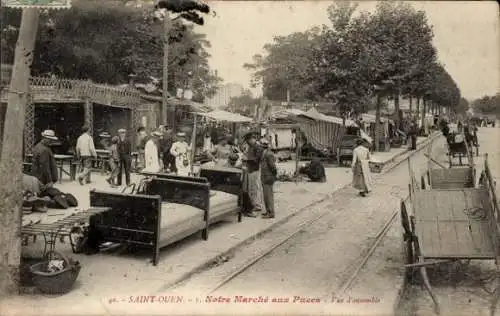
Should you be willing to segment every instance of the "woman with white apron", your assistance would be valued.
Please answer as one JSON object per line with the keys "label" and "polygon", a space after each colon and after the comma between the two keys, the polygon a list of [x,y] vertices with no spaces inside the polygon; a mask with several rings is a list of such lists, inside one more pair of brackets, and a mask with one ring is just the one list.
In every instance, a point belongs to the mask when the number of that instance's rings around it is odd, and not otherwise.
{"label": "woman with white apron", "polygon": [[191,148],[187,143],[185,139],[187,134],[181,132],[177,134],[177,141],[173,143],[170,152],[176,159],[177,175],[184,176],[189,176],[191,171],[190,160],[190,154]]}

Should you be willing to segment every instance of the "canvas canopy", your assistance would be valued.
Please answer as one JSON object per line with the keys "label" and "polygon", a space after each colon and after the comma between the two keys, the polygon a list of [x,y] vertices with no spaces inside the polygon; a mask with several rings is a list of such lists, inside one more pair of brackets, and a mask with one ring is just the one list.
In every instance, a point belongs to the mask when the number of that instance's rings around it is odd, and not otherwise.
{"label": "canvas canopy", "polygon": [[[335,124],[340,124],[342,126],[343,122],[342,118],[337,118],[339,117],[325,115],[319,112],[314,108],[312,108],[306,112],[303,113],[298,115],[303,116],[319,121],[322,121]],[[353,121],[349,119],[346,119],[345,125],[348,127],[357,127],[357,124]]]}
{"label": "canvas canopy", "polygon": [[198,115],[214,120],[219,121],[233,123],[249,123],[253,121],[254,120],[250,118],[239,114],[226,111],[222,110],[216,110],[206,113],[198,113]]}

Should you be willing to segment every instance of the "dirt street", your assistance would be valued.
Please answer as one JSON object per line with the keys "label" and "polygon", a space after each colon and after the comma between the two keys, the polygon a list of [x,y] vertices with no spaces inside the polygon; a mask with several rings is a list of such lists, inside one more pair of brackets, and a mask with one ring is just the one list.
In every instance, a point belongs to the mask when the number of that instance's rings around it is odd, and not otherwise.
{"label": "dirt street", "polygon": [[[365,198],[359,197],[354,189],[348,188],[336,192],[333,197],[310,210],[311,213],[329,211],[321,220],[305,228],[297,235],[230,282],[210,295],[210,299],[229,298],[233,301],[251,298],[261,300],[270,299],[293,302],[297,304],[286,304],[287,311],[298,313],[312,307],[321,305],[322,310],[329,313],[335,313],[335,305],[317,304],[317,300],[322,303],[331,303],[331,295],[352,272],[353,266],[368,249],[380,229],[398,207],[401,199],[408,195],[409,172],[407,163],[403,163],[390,172],[380,177],[375,181],[374,190],[370,196]],[[192,295],[196,293],[203,300],[209,299],[205,296],[229,274],[258,253],[253,249],[241,249],[226,263],[196,275],[176,290],[177,293]],[[411,158],[411,167],[414,173],[418,174],[426,168],[428,162],[421,151]],[[445,140],[441,138],[434,143],[433,156],[444,156]],[[274,309],[275,305],[258,304],[260,312],[268,312]],[[212,305],[211,312],[226,312],[225,304]],[[382,301],[385,297],[377,297],[378,292],[371,295]],[[272,245],[276,240],[267,240],[268,245]],[[368,281],[366,288],[371,287]]]}

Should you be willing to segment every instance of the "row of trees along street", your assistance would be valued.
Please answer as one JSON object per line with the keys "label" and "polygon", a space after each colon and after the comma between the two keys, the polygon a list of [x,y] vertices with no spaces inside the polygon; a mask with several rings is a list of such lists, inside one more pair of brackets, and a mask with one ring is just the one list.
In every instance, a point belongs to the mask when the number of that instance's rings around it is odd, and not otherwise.
{"label": "row of trees along street", "polygon": [[478,112],[482,114],[491,115],[495,115],[500,118],[500,93],[495,94],[497,95],[491,96],[485,96],[476,100],[472,101],[471,106],[474,110],[474,111]]}
{"label": "row of trees along street", "polygon": [[[53,76],[71,79],[89,79],[97,83],[124,84],[129,82],[130,75],[145,83],[152,80],[158,81],[158,86],[166,86],[171,94],[176,94],[177,87],[183,89],[188,85],[193,92],[193,100],[200,101],[214,94],[221,80],[211,72],[208,63],[209,54],[206,49],[211,46],[205,36],[195,32],[194,26],[182,23],[186,20],[202,26],[204,20],[198,13],[209,13],[208,5],[190,0],[163,0],[159,1],[143,0],[128,1],[124,0],[74,0],[70,10],[11,9],[2,7],[0,12],[2,21],[1,47],[2,63],[13,64],[8,96],[8,103],[5,119],[0,166],[0,178],[9,180],[9,184],[0,186],[0,295],[6,293],[16,293],[19,285],[21,245],[20,235],[22,190],[22,147],[24,120],[24,113],[29,91],[29,76]],[[166,11],[176,14],[172,19],[163,19],[161,13]],[[167,68],[168,72],[166,85],[160,79]],[[166,28],[169,34],[164,34]]]}
{"label": "row of trees along street", "polygon": [[[377,4],[375,12],[357,12],[357,5],[347,2],[339,2],[328,7],[328,14],[331,25],[318,27],[284,36],[276,36],[272,43],[264,45],[265,55],[255,55],[252,62],[243,66],[253,72],[253,85],[263,85],[264,98],[272,100],[285,100],[287,93],[292,101],[329,101],[335,103],[341,115],[345,118],[348,112],[363,113],[375,98],[377,122],[380,115],[380,105],[385,98],[394,99],[396,113],[399,113],[399,95],[409,98],[411,108],[416,103],[417,113],[425,113],[429,109],[440,109],[444,107],[456,112],[468,109],[456,83],[443,66],[438,62],[436,49],[433,44],[433,33],[424,11],[417,11],[408,3],[383,1]],[[402,119],[398,114],[397,121],[401,123]]]}

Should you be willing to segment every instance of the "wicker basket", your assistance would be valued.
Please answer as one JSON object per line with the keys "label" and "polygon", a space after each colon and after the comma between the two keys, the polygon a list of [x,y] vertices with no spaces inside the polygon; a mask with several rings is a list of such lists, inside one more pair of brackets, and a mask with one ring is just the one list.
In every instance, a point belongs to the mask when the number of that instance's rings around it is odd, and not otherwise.
{"label": "wicker basket", "polygon": [[[30,267],[33,282],[37,288],[37,289],[46,294],[64,294],[69,292],[72,288],[79,274],[81,267],[79,262],[67,258],[62,254],[55,251],[47,252],[47,258],[42,262],[35,264]],[[58,257],[64,261],[64,269],[56,272],[46,272],[50,259],[53,259],[54,257]]]}
{"label": "wicker basket", "polygon": [[382,170],[384,165],[383,163],[370,161],[369,163],[370,171],[373,173],[381,173]]}

